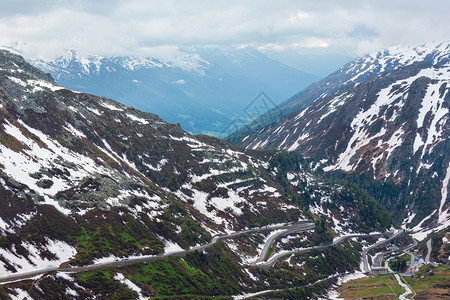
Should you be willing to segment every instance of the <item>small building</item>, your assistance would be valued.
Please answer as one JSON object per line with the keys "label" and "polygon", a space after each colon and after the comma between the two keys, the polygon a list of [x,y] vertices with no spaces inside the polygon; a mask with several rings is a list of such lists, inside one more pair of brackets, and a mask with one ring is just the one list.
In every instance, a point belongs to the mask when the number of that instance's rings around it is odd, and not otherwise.
{"label": "small building", "polygon": [[425,265],[425,263],[423,259],[421,257],[418,261],[413,264],[414,265],[409,266],[409,273],[413,273],[412,274],[418,271],[421,266]]}
{"label": "small building", "polygon": [[387,268],[383,267],[372,267],[371,273],[374,275],[378,276],[381,275],[385,275],[389,274],[389,272]]}
{"label": "small building", "polygon": [[390,251],[395,251],[399,248],[395,245],[391,245],[387,247],[387,250]]}

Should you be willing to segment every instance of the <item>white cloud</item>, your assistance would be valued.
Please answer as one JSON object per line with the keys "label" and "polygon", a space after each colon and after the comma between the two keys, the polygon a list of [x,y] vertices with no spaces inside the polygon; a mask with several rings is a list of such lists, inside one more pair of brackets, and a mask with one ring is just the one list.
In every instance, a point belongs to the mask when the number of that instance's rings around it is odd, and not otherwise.
{"label": "white cloud", "polygon": [[150,52],[179,47],[212,45],[225,46],[251,45],[258,47],[276,49],[291,49],[304,52],[324,52],[356,55],[397,44],[414,45],[433,40],[449,40],[450,18],[446,15],[450,8],[450,2],[442,0],[379,1],[361,0],[338,1],[334,0],[313,1],[285,0],[239,0],[217,1],[197,0],[185,1],[167,0],[163,1],[147,0],[109,1],[103,0],[92,1],[84,0],[49,0],[43,1],[17,0],[3,5],[0,14],[0,44],[8,46],[17,41],[28,43],[29,55],[48,57],[61,54],[64,49],[77,49],[82,52],[92,52],[104,55],[146,54]]}
{"label": "white cloud", "polygon": [[289,22],[293,23],[298,22],[304,20],[310,19],[311,17],[312,16],[308,13],[302,11],[298,11],[289,18]]}
{"label": "white cloud", "polygon": [[181,79],[174,81],[173,83],[181,85],[183,85],[187,82],[185,80]]}
{"label": "white cloud", "polygon": [[309,48],[326,48],[330,46],[330,44],[329,39],[312,37],[304,40],[303,43],[293,43],[292,46],[298,48],[304,47]]}

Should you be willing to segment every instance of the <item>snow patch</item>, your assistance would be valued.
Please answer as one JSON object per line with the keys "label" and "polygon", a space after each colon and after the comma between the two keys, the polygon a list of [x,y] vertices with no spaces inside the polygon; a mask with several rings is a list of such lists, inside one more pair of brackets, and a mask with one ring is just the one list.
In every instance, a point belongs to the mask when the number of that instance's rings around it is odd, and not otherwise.
{"label": "snow patch", "polygon": [[165,241],[164,253],[167,254],[172,253],[176,253],[186,251],[180,247],[177,243],[169,241]]}
{"label": "snow patch", "polygon": [[105,102],[99,102],[100,105],[110,110],[115,111],[122,111],[124,110],[113,105],[109,104]]}
{"label": "snow patch", "polygon": [[131,114],[127,114],[127,117],[133,121],[139,122],[140,123],[144,125],[146,125],[150,123],[146,120],[142,118],[139,118]]}
{"label": "snow patch", "polygon": [[445,204],[448,197],[448,188],[450,180],[450,161],[446,170],[446,174],[442,184],[441,193],[441,200],[439,208],[439,217],[438,221],[441,225],[446,223],[450,225],[450,218],[449,209],[445,210],[443,209]]}
{"label": "snow patch", "polygon": [[344,276],[339,276],[336,284],[328,293],[325,298],[328,299],[343,300],[345,299],[339,297],[340,295],[337,290],[337,287],[347,282],[367,277],[363,272],[360,271],[356,271],[358,272],[342,275]]}
{"label": "snow patch", "polygon": [[54,85],[46,81],[42,80],[27,80],[27,83],[32,86],[35,87],[34,91],[42,90],[42,87],[50,89],[51,91],[55,91],[63,89],[66,89],[63,87]]}
{"label": "snow patch", "polygon": [[19,300],[30,299],[34,299],[24,290],[19,288],[15,288],[14,291],[17,295],[9,294],[12,300]]}
{"label": "snow patch", "polygon": [[145,297],[142,293],[142,289],[130,280],[125,277],[122,273],[117,273],[114,277],[114,279],[119,281],[124,284],[129,288],[137,293],[140,300],[148,299],[148,297]]}
{"label": "snow patch", "polygon": [[46,245],[44,245],[44,249],[52,253],[56,256],[56,260],[50,260],[46,258],[41,258],[41,249],[37,245],[27,242],[22,242],[21,246],[26,249],[29,253],[28,257],[20,256],[14,246],[11,250],[1,249],[0,247],[0,254],[12,265],[17,269],[17,272],[12,272],[6,269],[6,265],[0,261],[0,274],[17,274],[26,273],[38,269],[42,269],[55,267],[59,267],[61,263],[67,262],[77,254],[76,249],[65,242],[46,238]]}

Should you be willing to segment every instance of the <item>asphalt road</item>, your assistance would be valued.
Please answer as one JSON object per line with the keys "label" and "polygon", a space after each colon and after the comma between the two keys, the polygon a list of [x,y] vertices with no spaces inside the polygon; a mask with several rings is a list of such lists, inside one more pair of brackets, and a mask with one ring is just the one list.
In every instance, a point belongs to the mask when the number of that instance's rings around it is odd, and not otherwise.
{"label": "asphalt road", "polygon": [[12,274],[0,277],[0,283],[3,283],[28,279],[50,272],[59,272],[76,273],[89,271],[109,267],[121,267],[138,263],[143,263],[161,259],[170,256],[183,256],[190,252],[203,250],[215,244],[218,240],[232,238],[246,233],[270,231],[280,229],[286,229],[286,232],[293,232],[301,229],[302,228],[314,228],[314,223],[307,221],[301,221],[296,223],[263,227],[244,230],[228,234],[221,234],[214,236],[210,242],[206,244],[194,247],[188,250],[182,250],[158,255],[127,258],[121,258],[115,261],[98,263],[90,265],[77,267],[52,267],[34,270],[28,272]]}
{"label": "asphalt road", "polygon": [[363,250],[362,256],[364,272],[367,273],[370,271],[368,262],[367,257],[367,252],[368,252],[372,249],[376,248],[382,245],[399,236],[403,234],[403,231],[400,231],[394,234],[390,237],[389,238],[379,242]]}
{"label": "asphalt road", "polygon": [[250,265],[256,265],[264,259],[268,250],[276,239],[282,236],[288,235],[293,233],[306,231],[309,230],[314,229],[314,223],[306,223],[304,224],[298,224],[298,225],[281,232],[278,233],[272,236],[267,240],[261,253],[258,259],[254,262],[250,263]]}
{"label": "asphalt road", "polygon": [[413,266],[415,261],[415,256],[412,252],[406,251],[402,251],[405,253],[411,256],[410,262],[410,266]]}
{"label": "asphalt road", "polygon": [[268,261],[265,263],[259,263],[255,262],[250,265],[252,265],[261,267],[265,268],[273,266],[280,258],[286,255],[288,255],[296,253],[302,253],[312,251],[312,250],[323,249],[337,245],[343,242],[348,239],[358,237],[378,237],[383,235],[381,234],[371,234],[373,235],[365,234],[350,234],[352,235],[348,235],[340,237],[331,243],[330,244],[311,247],[296,250],[284,252],[278,254],[274,256]]}
{"label": "asphalt road", "polygon": [[388,254],[395,251],[396,250],[391,250],[393,251],[388,251],[380,252],[376,254],[373,260],[373,267],[381,267],[383,260],[384,257]]}
{"label": "asphalt road", "polygon": [[427,242],[427,250],[428,250],[427,254],[425,258],[425,262],[427,265],[430,261],[430,257],[432,249],[432,241],[430,238]]}
{"label": "asphalt road", "polygon": [[[246,233],[270,231],[280,229],[285,229],[285,230],[270,237],[266,242],[259,258],[254,262],[249,265],[251,265],[265,268],[270,267],[283,256],[287,254],[300,253],[318,249],[323,249],[337,245],[348,239],[356,237],[379,237],[383,234],[355,234],[343,236],[337,239],[330,244],[317,246],[296,250],[281,253],[274,256],[267,262],[261,263],[270,247],[277,237],[294,233],[310,230],[314,228],[314,223],[303,221],[297,223],[271,226],[244,230],[228,234],[222,234],[214,236],[210,242],[206,244],[194,247],[188,250],[183,250],[151,256],[147,256],[128,258],[122,258],[116,261],[99,263],[85,266],[75,267],[51,267],[18,274],[13,274],[6,276],[0,277],[0,283],[4,283],[28,279],[50,272],[59,272],[76,273],[90,271],[107,267],[121,267],[138,263],[143,263],[161,259],[170,256],[183,256],[191,252],[204,250],[218,242],[219,240],[232,238]],[[363,258],[365,270],[368,268],[367,255],[368,251],[385,243],[403,233],[402,231],[397,233],[385,240],[375,244],[363,251]]]}

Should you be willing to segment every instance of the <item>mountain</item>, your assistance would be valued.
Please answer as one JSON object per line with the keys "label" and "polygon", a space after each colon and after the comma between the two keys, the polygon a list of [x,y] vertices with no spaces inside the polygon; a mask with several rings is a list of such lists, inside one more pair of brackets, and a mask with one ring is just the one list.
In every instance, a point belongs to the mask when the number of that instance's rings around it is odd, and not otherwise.
{"label": "mountain", "polygon": [[271,97],[271,107],[320,78],[316,76],[293,68],[271,59],[253,48],[231,49],[207,48],[190,48],[180,50],[177,54],[169,59],[161,59],[150,57],[102,57],[97,55],[81,56],[75,51],[68,51],[65,56],[49,61],[33,58],[28,61],[53,76],[59,84],[67,88],[116,99],[125,104],[142,110],[152,112],[173,123],[180,123],[183,129],[193,133],[204,133],[219,136],[235,118],[250,118],[243,110],[263,91]]}
{"label": "mountain", "polygon": [[[284,106],[295,110],[268,126],[264,126],[252,132],[242,132],[234,138],[237,143],[248,149],[286,149],[314,159],[326,172],[339,173],[347,179],[358,183],[395,212],[404,221],[404,225],[417,231],[427,228],[444,228],[450,224],[449,199],[448,189],[450,176],[449,114],[450,104],[450,43],[431,43],[413,48],[394,48],[384,51],[379,51],[360,58],[348,64],[310,88],[308,92]],[[298,109],[306,98],[313,103],[304,109]]]}
{"label": "mountain", "polygon": [[314,102],[331,95],[348,85],[360,83],[374,77],[381,76],[400,68],[408,66],[421,61],[426,61],[433,63],[433,57],[440,58],[445,57],[447,50],[446,51],[447,43],[430,43],[414,48],[406,48],[398,46],[389,48],[388,50],[377,51],[365,56],[359,58],[346,64],[337,70],[321,80],[312,84],[294,95],[273,109],[257,118],[247,125],[230,133],[226,140],[238,145],[241,139],[264,126],[276,121],[281,117],[290,113],[297,112]]}
{"label": "mountain", "polygon": [[[299,156],[286,152],[244,150],[218,139],[204,135],[192,135],[152,114],[128,107],[110,99],[72,91],[58,85],[51,76],[30,65],[21,56],[0,49],[0,298],[63,299],[174,297],[193,297],[228,296],[258,292],[273,288],[277,297],[305,298],[322,293],[344,272],[352,272],[360,266],[360,250],[375,238],[366,234],[375,231],[384,232],[394,224],[389,214],[379,203],[356,186],[342,181],[325,178],[309,167],[309,163]],[[263,260],[271,256],[272,252],[291,257],[289,261],[275,261],[273,266],[261,267],[255,261],[261,255]],[[269,237],[279,233],[282,223],[288,226],[283,238],[274,242],[266,256],[261,252]],[[302,231],[290,224],[300,222],[311,225]],[[360,238],[338,239],[349,233],[363,234]],[[286,250],[306,252],[286,254]]]}

